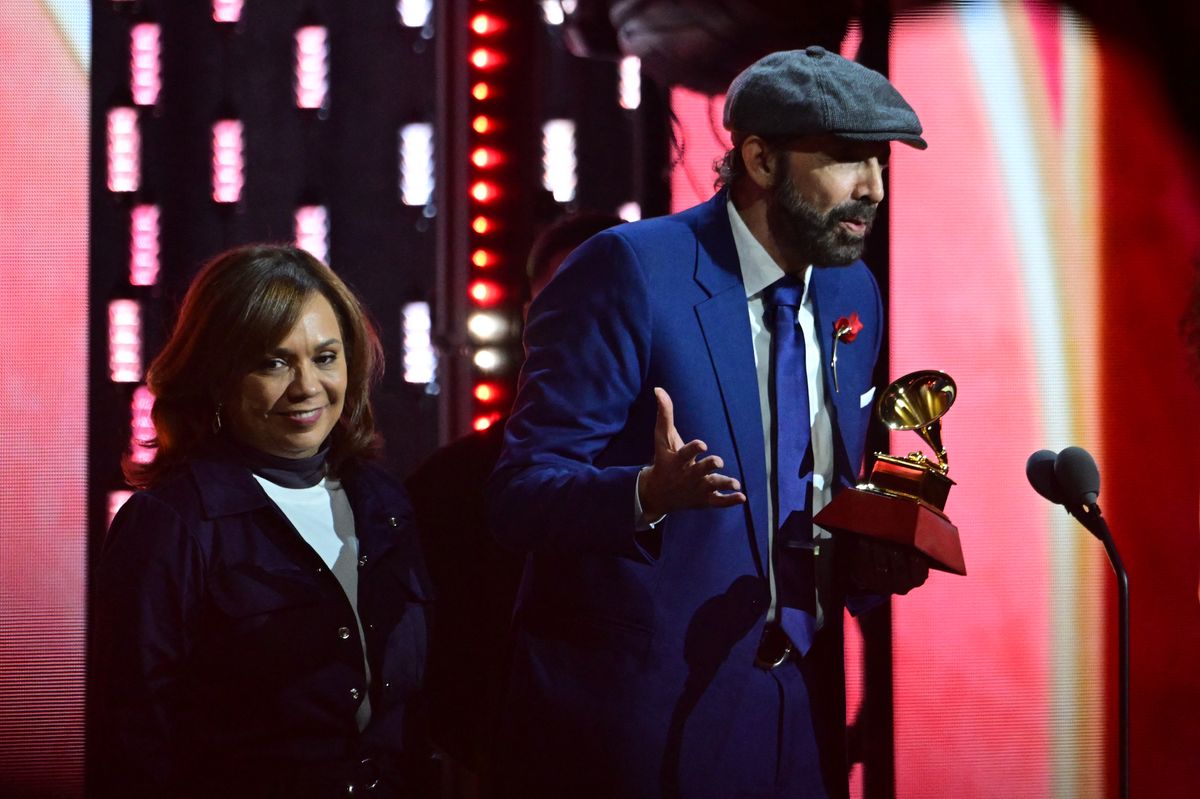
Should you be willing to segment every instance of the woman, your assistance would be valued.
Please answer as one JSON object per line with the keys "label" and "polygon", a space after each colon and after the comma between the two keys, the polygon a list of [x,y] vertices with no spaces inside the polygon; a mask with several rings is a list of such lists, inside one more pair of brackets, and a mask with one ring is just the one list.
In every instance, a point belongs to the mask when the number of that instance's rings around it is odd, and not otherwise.
{"label": "woman", "polygon": [[426,651],[428,582],[404,491],[368,461],[378,447],[368,391],[382,369],[380,344],[355,297],[329,269],[303,250],[256,245],[229,251],[206,265],[190,287],[173,333],[147,375],[154,396],[155,457],[150,464],[125,463],[128,482],[139,488],[114,519],[94,575],[91,785],[99,796],[405,796],[417,794],[420,735],[415,730]]}

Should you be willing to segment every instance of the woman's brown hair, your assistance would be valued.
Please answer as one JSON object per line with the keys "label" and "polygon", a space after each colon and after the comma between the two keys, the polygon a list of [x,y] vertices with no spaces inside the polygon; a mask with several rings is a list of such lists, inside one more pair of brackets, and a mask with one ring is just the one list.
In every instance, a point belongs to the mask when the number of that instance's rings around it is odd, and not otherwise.
{"label": "woman's brown hair", "polygon": [[370,391],[382,373],[383,361],[380,342],[358,299],[332,270],[304,250],[282,245],[251,245],[223,252],[204,266],[190,285],[171,336],[148,370],[147,384],[155,399],[152,416],[157,436],[147,444],[157,450],[151,463],[139,464],[126,457],[122,466],[128,483],[137,488],[150,487],[211,443],[217,435],[219,403],[268,351],[292,329],[309,297],[320,293],[331,304],[340,326],[346,354],[348,377],[344,411],[331,436],[330,467],[335,471],[350,459],[375,456],[380,444],[370,403]]}

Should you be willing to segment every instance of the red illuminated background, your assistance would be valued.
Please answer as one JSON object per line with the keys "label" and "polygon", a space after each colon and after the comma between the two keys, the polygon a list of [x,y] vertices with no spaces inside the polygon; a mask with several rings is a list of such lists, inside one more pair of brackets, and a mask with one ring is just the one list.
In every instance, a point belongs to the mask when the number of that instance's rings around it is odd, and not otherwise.
{"label": "red illuminated background", "polygon": [[[1176,326],[1189,293],[1200,241],[1196,146],[1148,58],[1071,13],[1029,3],[976,3],[899,17],[892,30],[890,76],[920,113],[931,148],[923,153],[897,147],[890,170],[890,376],[921,368],[942,368],[957,379],[960,398],[943,423],[955,487],[946,510],[961,529],[969,576],[934,575],[922,590],[894,604],[896,796],[904,797],[1083,797],[1115,795],[1115,590],[1103,549],[1084,530],[1032,492],[1023,475],[1024,460],[1034,449],[1081,444],[1097,455],[1103,479],[1100,501],[1130,573],[1133,629],[1132,771],[1134,796],[1191,797],[1200,794],[1200,602],[1198,393]],[[0,310],[8,353],[0,395],[0,796],[79,796],[82,791],[88,393],[87,377],[88,67],[85,3],[0,3]],[[710,194],[712,161],[721,151],[719,101],[679,89],[671,95],[684,151],[672,175],[672,205],[685,208]],[[455,302],[489,309],[492,292],[504,289],[488,229],[512,210],[473,194],[462,215],[461,255],[472,263]],[[484,192],[512,153],[463,127],[472,156],[463,185]],[[473,426],[492,419],[491,398],[469,388],[460,399]],[[462,119],[474,123],[489,101],[473,93]],[[895,435],[894,453],[916,448],[915,437]],[[850,674],[851,711],[859,697],[858,676]],[[851,665],[860,641],[847,642]]]}

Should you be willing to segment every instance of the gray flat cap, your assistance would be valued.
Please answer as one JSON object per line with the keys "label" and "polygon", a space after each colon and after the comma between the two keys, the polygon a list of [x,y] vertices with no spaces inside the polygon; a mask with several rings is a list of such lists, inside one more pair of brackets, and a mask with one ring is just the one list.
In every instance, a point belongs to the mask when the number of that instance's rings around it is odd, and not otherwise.
{"label": "gray flat cap", "polygon": [[724,126],[731,131],[770,137],[832,134],[841,138],[870,141],[900,141],[920,149],[927,147],[917,115],[896,89],[879,73],[815,45],[802,50],[780,51],[765,56],[740,73],[729,87],[724,108]]}

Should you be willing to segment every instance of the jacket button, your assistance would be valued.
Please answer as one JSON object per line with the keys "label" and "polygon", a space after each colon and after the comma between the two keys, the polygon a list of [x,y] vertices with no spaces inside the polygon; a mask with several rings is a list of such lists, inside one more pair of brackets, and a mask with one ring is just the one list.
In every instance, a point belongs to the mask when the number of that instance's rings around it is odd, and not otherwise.
{"label": "jacket button", "polygon": [[399,522],[398,518],[394,516],[390,516],[388,519],[389,526],[394,527],[399,527]]}
{"label": "jacket button", "polygon": [[356,688],[350,688],[350,695],[353,700],[359,700],[361,695],[360,689]]}
{"label": "jacket button", "polygon": [[343,626],[338,629],[337,634],[340,639],[345,640],[350,637],[350,630],[347,626]]}
{"label": "jacket button", "polygon": [[367,564],[368,560],[368,556],[364,554],[359,557],[358,562],[359,567],[363,567]]}

